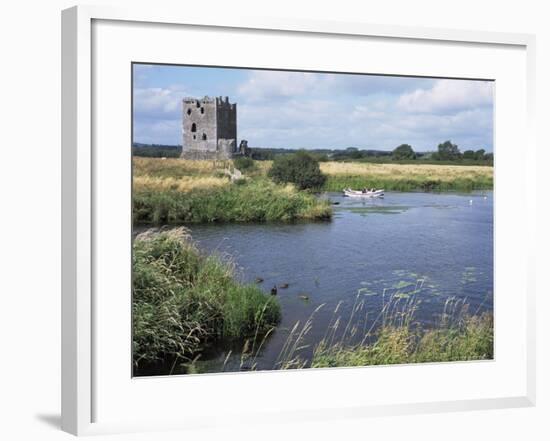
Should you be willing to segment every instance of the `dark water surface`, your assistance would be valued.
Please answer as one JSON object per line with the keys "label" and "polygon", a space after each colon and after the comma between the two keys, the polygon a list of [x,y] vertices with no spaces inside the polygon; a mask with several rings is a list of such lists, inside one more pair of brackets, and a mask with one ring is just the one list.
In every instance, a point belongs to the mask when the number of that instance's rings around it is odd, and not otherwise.
{"label": "dark water surface", "polygon": [[[254,359],[255,369],[273,369],[291,328],[299,321],[302,325],[318,306],[325,304],[314,316],[314,324],[304,340],[310,347],[302,350],[301,355],[307,358],[311,347],[320,341],[335,318],[334,310],[340,302],[337,315],[346,323],[357,300],[363,302],[362,316],[353,318],[362,327],[370,327],[388,296],[398,291],[405,298],[412,293],[421,301],[414,319],[427,326],[433,325],[442,312],[449,296],[466,300],[472,314],[493,309],[493,192],[465,194],[449,193],[389,193],[383,199],[346,198],[334,193],[324,196],[336,203],[334,219],[329,222],[289,224],[239,224],[190,226],[192,237],[200,249],[233,259],[237,266],[238,277],[243,281],[255,283],[257,278],[264,279],[260,285],[267,294],[274,285],[289,284],[287,289],[277,289],[282,311],[282,320],[277,329],[264,344],[263,349]],[[225,361],[224,371],[240,370],[248,367],[242,361],[239,348],[233,348],[228,358],[229,348],[218,348],[213,354],[206,354],[198,365],[201,372],[220,372]]]}

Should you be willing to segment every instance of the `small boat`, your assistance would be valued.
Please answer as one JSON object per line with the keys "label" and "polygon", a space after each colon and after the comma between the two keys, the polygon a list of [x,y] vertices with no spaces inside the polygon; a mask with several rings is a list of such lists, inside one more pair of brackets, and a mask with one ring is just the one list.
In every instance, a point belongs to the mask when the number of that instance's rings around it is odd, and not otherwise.
{"label": "small boat", "polygon": [[373,191],[361,191],[353,190],[348,188],[343,190],[345,196],[352,197],[359,197],[376,198],[380,198],[384,196],[384,189],[376,189]]}

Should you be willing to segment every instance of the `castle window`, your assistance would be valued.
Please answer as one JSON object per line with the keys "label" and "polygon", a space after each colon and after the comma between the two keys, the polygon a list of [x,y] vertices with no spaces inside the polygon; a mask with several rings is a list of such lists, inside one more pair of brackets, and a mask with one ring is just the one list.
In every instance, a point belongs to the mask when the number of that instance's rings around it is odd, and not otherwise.
{"label": "castle window", "polygon": [[200,112],[201,110],[201,114],[204,114],[204,107],[201,107]]}
{"label": "castle window", "polygon": [[204,133],[203,132],[202,139],[203,140],[207,140],[207,135]]}
{"label": "castle window", "polygon": [[196,140],[196,135],[193,135],[193,139]]}
{"label": "castle window", "polygon": [[191,127],[191,132],[196,132],[197,130],[197,128],[196,123],[193,123]]}
{"label": "castle window", "polygon": [[200,101],[197,101],[196,104],[197,108],[200,108],[201,106]]}
{"label": "castle window", "polygon": [[190,108],[187,110],[187,114],[190,115],[192,111]]}

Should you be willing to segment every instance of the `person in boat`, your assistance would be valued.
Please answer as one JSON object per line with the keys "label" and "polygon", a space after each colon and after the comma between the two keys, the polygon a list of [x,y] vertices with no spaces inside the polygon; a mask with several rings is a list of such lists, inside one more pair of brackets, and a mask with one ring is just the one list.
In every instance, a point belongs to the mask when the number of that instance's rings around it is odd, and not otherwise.
{"label": "person in boat", "polygon": [[368,189],[367,188],[363,188],[362,191],[363,195],[364,194],[368,192]]}

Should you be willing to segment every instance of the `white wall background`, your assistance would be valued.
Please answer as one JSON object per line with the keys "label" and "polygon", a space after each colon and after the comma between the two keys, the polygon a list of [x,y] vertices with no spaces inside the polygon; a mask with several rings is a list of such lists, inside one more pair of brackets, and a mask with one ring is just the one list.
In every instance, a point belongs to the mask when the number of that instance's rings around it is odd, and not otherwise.
{"label": "white wall background", "polygon": [[[0,8],[0,101],[1,123],[0,141],[0,438],[8,440],[68,440],[70,436],[59,431],[60,383],[60,10],[75,3],[62,0],[28,0],[17,2],[4,2]],[[245,428],[194,433],[135,434],[117,436],[116,440],[198,439],[202,440],[257,439],[264,441],[286,439],[380,439],[463,440],[468,439],[529,440],[550,439],[549,320],[545,318],[550,305],[546,283],[548,238],[549,211],[544,205],[550,181],[546,168],[550,158],[544,131],[549,124],[550,76],[550,29],[544,1],[526,0],[515,2],[468,0],[445,1],[435,0],[338,1],[322,3],[318,0],[279,0],[275,1],[213,0],[203,2],[181,0],[172,2],[179,5],[186,3],[193,14],[215,10],[221,15],[269,16],[452,28],[535,33],[538,39],[537,78],[538,185],[540,207],[538,215],[540,243],[538,269],[538,404],[536,408],[370,419],[313,424],[306,423],[289,426],[257,427],[252,424]],[[164,1],[110,1],[119,7],[140,4],[162,7],[171,3]],[[85,3],[109,3],[90,0]]]}

